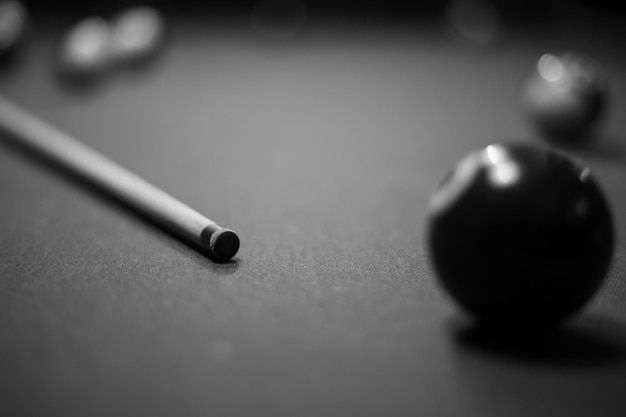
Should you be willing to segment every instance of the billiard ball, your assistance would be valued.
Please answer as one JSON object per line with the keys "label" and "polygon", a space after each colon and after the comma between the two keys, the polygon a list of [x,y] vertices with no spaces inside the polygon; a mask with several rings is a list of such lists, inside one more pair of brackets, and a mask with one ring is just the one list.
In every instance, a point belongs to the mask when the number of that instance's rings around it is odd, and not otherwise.
{"label": "billiard ball", "polygon": [[472,45],[481,46],[486,46],[492,44],[497,40],[502,28],[502,18],[497,10],[489,1],[483,0],[451,0],[446,7],[446,14],[447,26],[456,37]]}
{"label": "billiard ball", "polygon": [[589,57],[579,53],[563,53],[561,54],[544,54],[522,82],[520,94],[523,109],[531,122],[544,138],[566,144],[573,144],[585,141],[604,113],[607,99],[607,86],[606,78],[598,65]]}
{"label": "billiard ball", "polygon": [[113,63],[111,49],[111,29],[109,23],[102,18],[93,16],[83,19],[71,26],[59,44],[57,55],[57,64],[58,72],[64,80],[79,84],[97,82],[112,69]]}
{"label": "billiard ball", "polygon": [[458,304],[480,322],[500,326],[532,327],[556,324],[582,308],[602,283],[610,265],[614,240],[611,214],[606,200],[588,168],[559,152],[522,143],[493,144],[464,157],[439,185],[432,195],[428,208],[425,243],[435,272],[441,285]]}
{"label": "billiard ball", "polygon": [[118,65],[142,64],[155,57],[162,47],[164,43],[165,35],[165,22],[163,17],[160,12],[151,7],[145,6],[137,6],[122,11],[112,21],[113,31],[112,29],[113,51]]}
{"label": "billiard ball", "polygon": [[24,42],[29,32],[30,20],[29,14],[20,1],[0,1],[0,60],[5,61],[13,58]]}

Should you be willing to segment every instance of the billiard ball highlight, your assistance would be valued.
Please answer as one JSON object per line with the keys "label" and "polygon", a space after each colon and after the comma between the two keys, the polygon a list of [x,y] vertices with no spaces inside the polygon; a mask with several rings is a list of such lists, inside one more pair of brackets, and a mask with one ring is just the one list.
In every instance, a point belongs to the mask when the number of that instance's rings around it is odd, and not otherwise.
{"label": "billiard ball highlight", "polygon": [[579,53],[565,53],[561,54],[543,54],[528,76],[523,80],[520,93],[523,110],[536,128],[545,138],[566,143],[583,141],[589,134],[599,121],[606,107],[607,95],[606,79],[601,69],[591,58]]}
{"label": "billiard ball highlight", "polygon": [[588,168],[555,151],[522,144],[495,144],[465,156],[432,194],[427,215],[427,249],[440,283],[460,306],[483,323],[521,327],[554,324],[581,309],[601,285],[610,265],[614,243],[612,217],[606,200]]}

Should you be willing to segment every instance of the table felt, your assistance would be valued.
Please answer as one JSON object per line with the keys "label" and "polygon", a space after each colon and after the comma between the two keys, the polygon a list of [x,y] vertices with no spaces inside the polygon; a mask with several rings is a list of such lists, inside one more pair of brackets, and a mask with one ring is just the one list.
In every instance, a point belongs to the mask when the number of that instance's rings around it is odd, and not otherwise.
{"label": "table felt", "polygon": [[[151,67],[117,72],[89,91],[72,91],[57,82],[52,69],[55,42],[63,27],[52,24],[36,30],[16,67],[1,74],[0,87],[4,96],[122,164],[224,226],[238,230],[243,246],[230,263],[216,264],[180,240],[87,186],[0,140],[0,415],[7,416],[198,416],[380,416],[430,415],[447,416],[623,416],[626,411],[626,252],[619,238],[626,233],[626,120],[626,61],[613,44],[555,31],[512,30],[487,48],[465,44],[437,26],[352,22],[310,23],[295,39],[275,40],[260,37],[244,21],[175,19],[164,52]],[[611,86],[610,109],[592,147],[566,150],[590,166],[611,205],[618,237],[613,265],[605,284],[584,311],[547,336],[495,336],[473,325],[438,286],[423,245],[426,208],[433,188],[463,155],[491,143],[511,140],[540,143],[519,109],[518,82],[543,52],[573,48],[592,54],[605,68]]]}

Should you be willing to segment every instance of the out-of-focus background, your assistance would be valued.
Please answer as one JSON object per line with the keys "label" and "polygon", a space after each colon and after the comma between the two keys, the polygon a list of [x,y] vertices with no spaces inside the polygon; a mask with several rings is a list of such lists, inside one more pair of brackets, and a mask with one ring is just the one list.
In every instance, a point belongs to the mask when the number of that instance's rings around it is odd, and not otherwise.
{"label": "out-of-focus background", "polygon": [[69,0],[51,2],[44,0],[32,0],[23,2],[32,14],[35,21],[53,19],[69,24],[88,15],[110,16],[128,7],[139,5],[151,6],[169,15],[189,15],[212,18],[250,17],[263,19],[266,25],[288,25],[298,19],[311,23],[332,19],[393,23],[399,21],[426,24],[456,25],[459,20],[469,21],[470,30],[478,31],[479,43],[485,43],[483,38],[496,24],[498,37],[504,35],[508,29],[519,28],[531,30],[538,26],[556,33],[563,33],[570,37],[578,36],[582,39],[594,38],[607,43],[624,53],[623,41],[626,37],[626,6],[621,2],[606,0],[435,0],[414,1],[394,0],[227,0],[93,0],[89,1]]}
{"label": "out-of-focus background", "polygon": [[[145,0],[141,1],[131,0],[67,0],[51,2],[44,0],[23,1],[35,13],[49,14],[54,13],[71,14],[87,12],[106,12],[133,5],[150,5],[173,11],[196,13],[200,12],[215,13],[245,13],[260,4],[302,4],[312,13],[319,14],[356,16],[363,15],[382,16],[386,15],[401,16],[405,18],[441,15],[452,1],[446,0],[426,0],[418,1],[396,0],[284,0],[270,1],[248,0]],[[612,20],[622,17],[626,6],[621,2],[606,0],[488,0],[475,3],[488,3],[511,22],[527,20],[561,20],[571,18],[580,18],[586,20],[601,18]]]}

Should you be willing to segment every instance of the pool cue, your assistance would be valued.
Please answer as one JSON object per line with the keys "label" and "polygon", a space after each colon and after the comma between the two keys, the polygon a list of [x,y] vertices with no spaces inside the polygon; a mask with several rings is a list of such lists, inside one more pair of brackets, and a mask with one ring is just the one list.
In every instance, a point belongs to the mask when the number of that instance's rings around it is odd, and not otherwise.
{"label": "pool cue", "polygon": [[223,262],[232,258],[238,251],[240,242],[236,233],[219,225],[150,183],[74,138],[6,100],[0,96],[0,131],[4,133],[18,144],[55,163],[106,192],[177,236],[205,249],[218,261]]}

